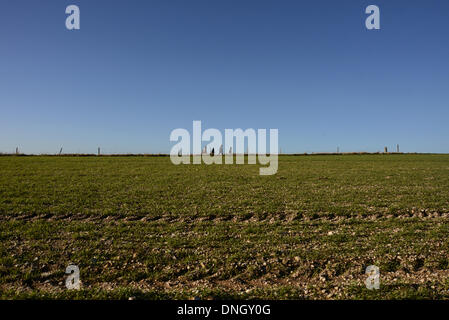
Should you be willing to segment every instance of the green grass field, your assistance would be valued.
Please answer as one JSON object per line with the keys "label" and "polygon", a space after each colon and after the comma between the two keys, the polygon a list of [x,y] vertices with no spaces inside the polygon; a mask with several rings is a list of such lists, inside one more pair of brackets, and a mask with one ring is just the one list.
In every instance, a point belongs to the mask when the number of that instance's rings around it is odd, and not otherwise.
{"label": "green grass field", "polygon": [[[348,299],[449,298],[449,155],[380,155],[344,155],[280,156],[278,174],[271,176],[259,176],[259,165],[173,165],[168,157],[24,157],[8,156],[0,157],[0,299],[26,298],[137,298],[162,299],[199,297],[203,299],[235,298],[302,299]],[[71,263],[80,267],[82,289],[78,291],[65,289],[65,269]],[[380,290],[365,289],[365,267],[377,264],[381,274]]]}

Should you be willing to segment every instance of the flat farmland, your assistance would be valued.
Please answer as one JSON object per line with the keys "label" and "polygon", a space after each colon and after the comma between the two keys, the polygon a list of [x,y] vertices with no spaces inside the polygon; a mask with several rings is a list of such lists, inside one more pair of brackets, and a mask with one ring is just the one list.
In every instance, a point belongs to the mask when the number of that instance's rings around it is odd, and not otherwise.
{"label": "flat farmland", "polygon": [[[193,299],[253,298],[280,299],[449,299],[449,155],[391,154],[371,155],[338,155],[280,156],[278,173],[271,176],[259,176],[259,165],[173,165],[168,157],[120,156],[81,157],[69,156],[0,156],[0,298],[5,299],[23,298],[118,299]],[[65,269],[71,263],[80,268],[81,290],[67,290]],[[374,264],[380,268],[380,290],[368,290],[365,286],[365,268]]]}

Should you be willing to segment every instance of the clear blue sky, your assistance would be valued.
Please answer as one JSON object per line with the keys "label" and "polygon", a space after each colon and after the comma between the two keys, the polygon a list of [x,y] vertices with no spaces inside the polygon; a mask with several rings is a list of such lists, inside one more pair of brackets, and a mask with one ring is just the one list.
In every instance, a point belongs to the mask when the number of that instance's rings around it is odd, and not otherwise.
{"label": "clear blue sky", "polygon": [[[334,151],[338,145],[341,151],[379,151],[386,145],[391,149],[398,143],[405,152],[449,152],[449,1],[350,0],[344,1],[177,0],[123,1],[79,0],[29,1],[15,0],[0,2],[0,152],[12,152],[17,145],[24,153],[56,153],[62,145],[65,152],[96,152],[97,146],[110,153],[149,153],[168,152],[173,144],[168,140],[171,130],[177,128],[192,130],[192,120],[201,120],[204,128],[279,128],[279,145],[284,153]],[[381,12],[381,30],[371,31],[365,29],[365,7],[371,4],[379,5]],[[81,11],[81,31],[70,31],[65,28],[65,6],[77,4]]]}

